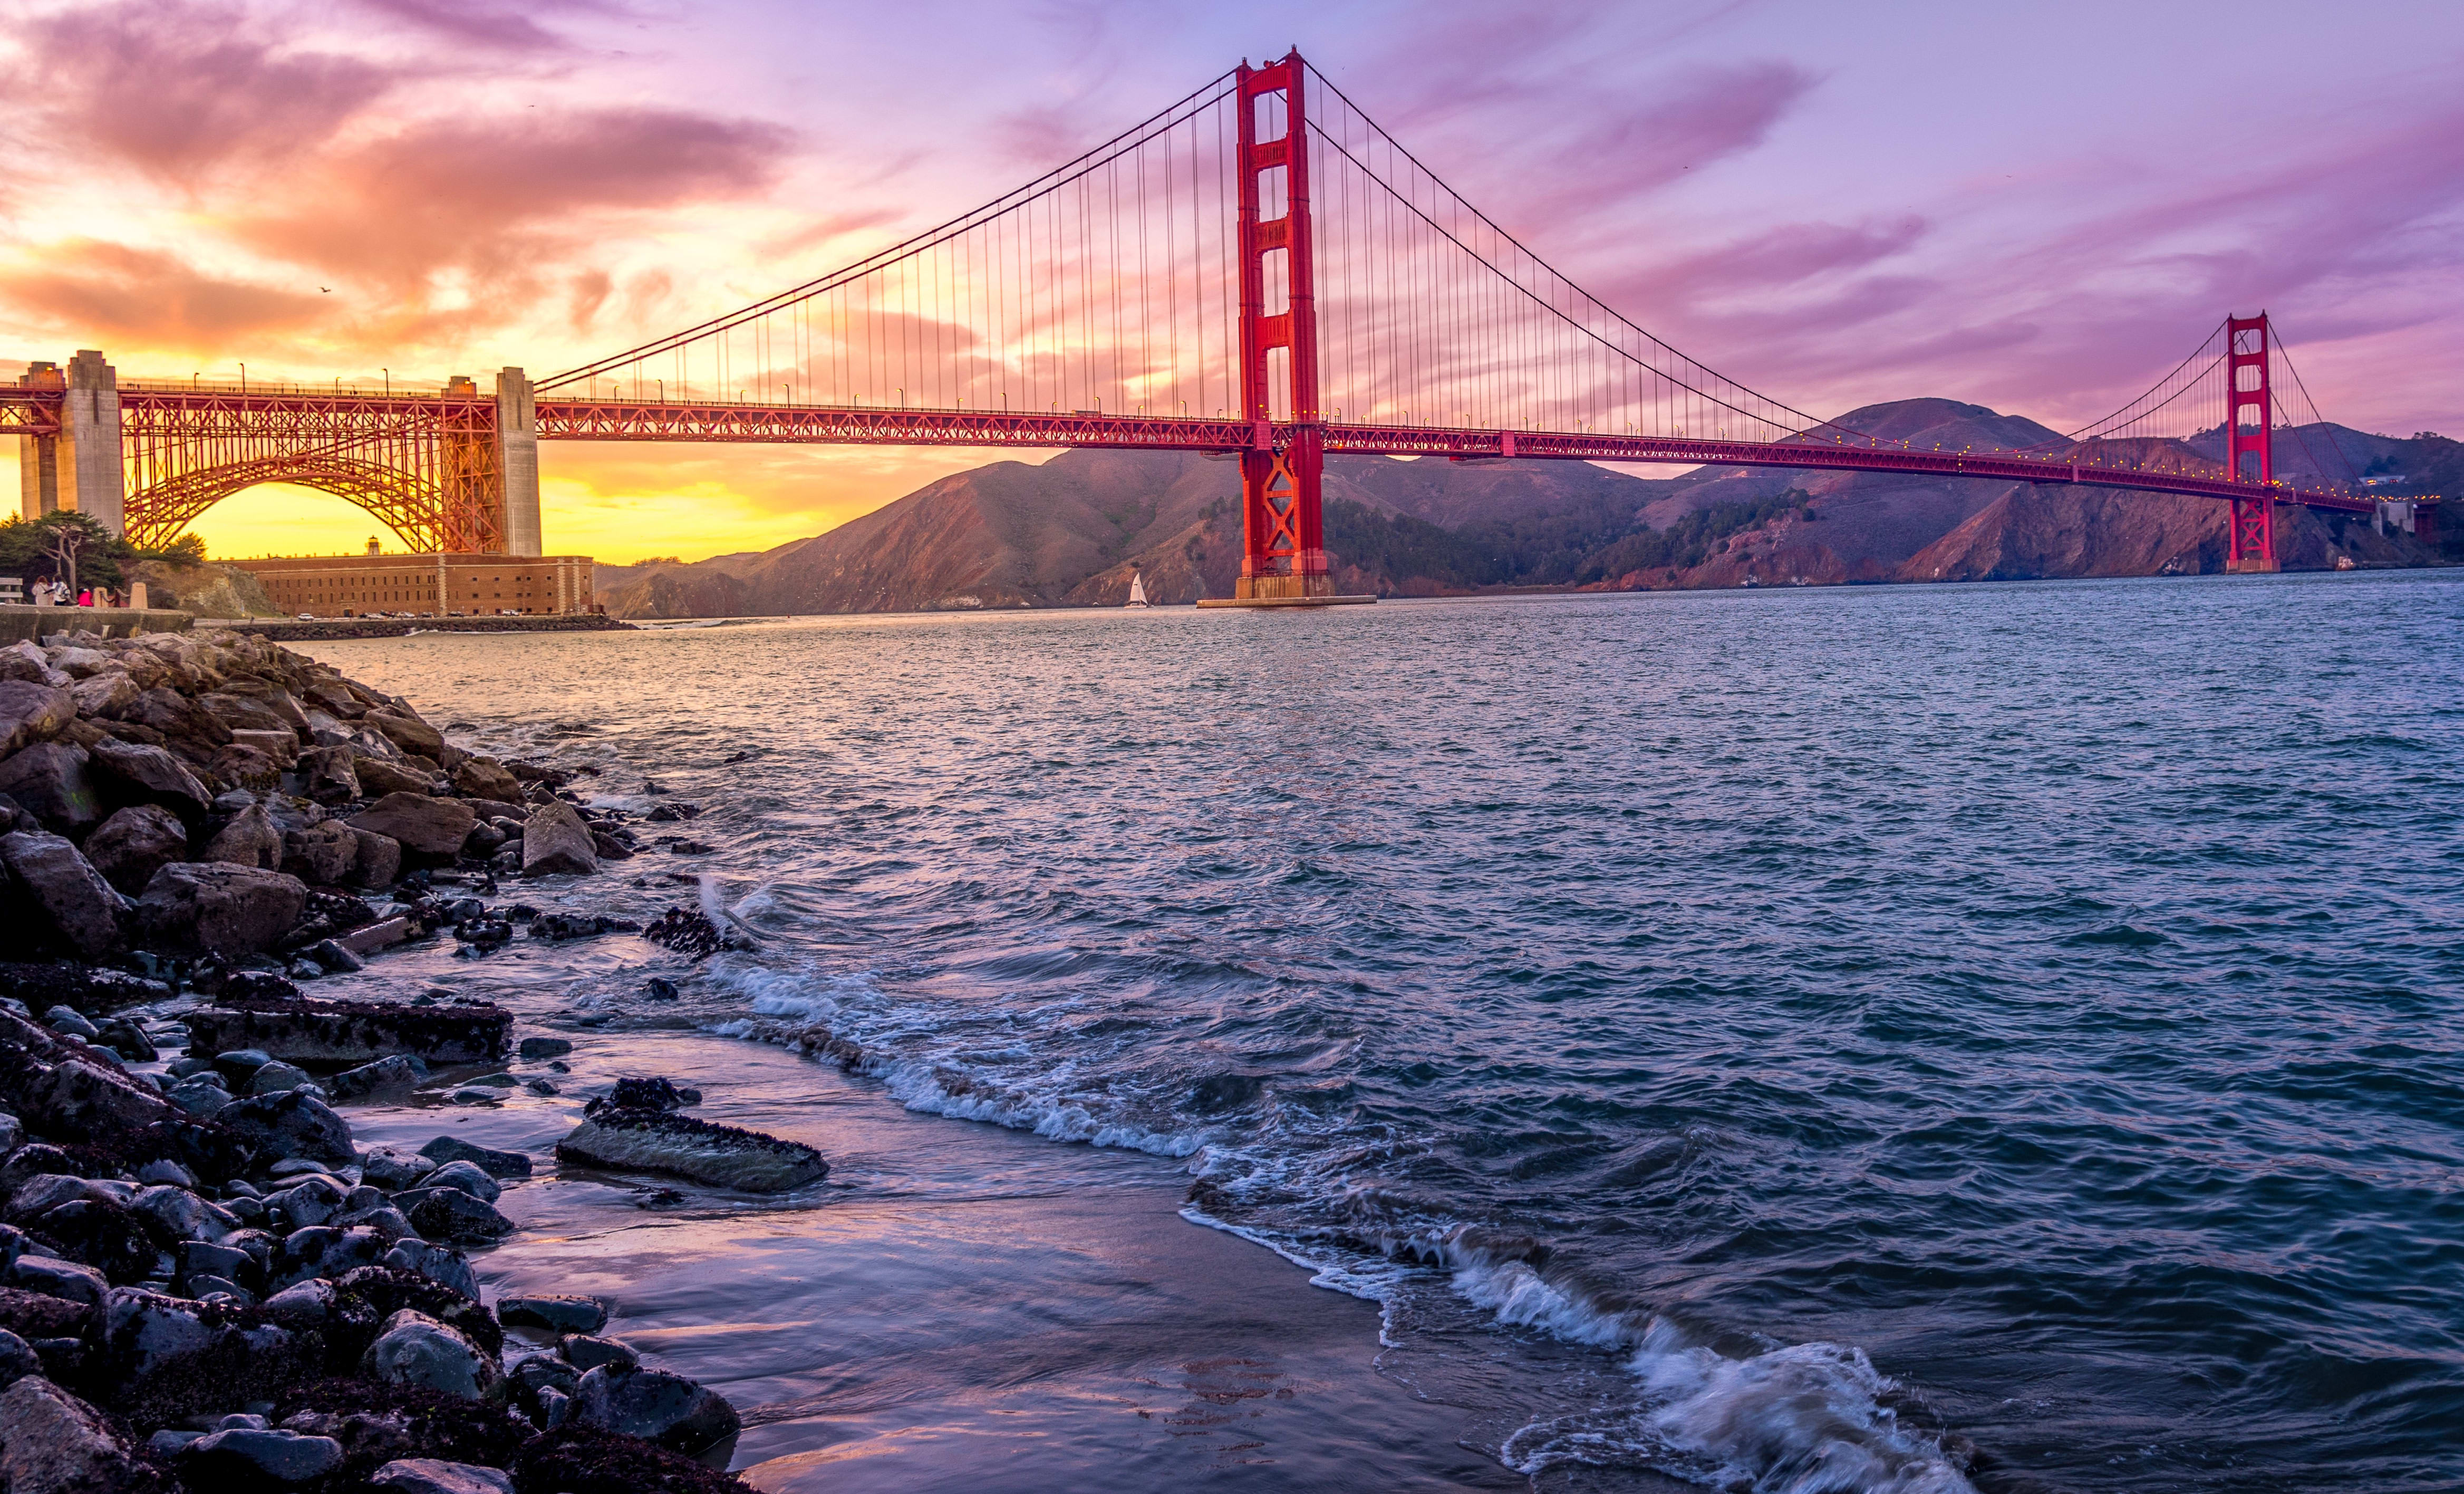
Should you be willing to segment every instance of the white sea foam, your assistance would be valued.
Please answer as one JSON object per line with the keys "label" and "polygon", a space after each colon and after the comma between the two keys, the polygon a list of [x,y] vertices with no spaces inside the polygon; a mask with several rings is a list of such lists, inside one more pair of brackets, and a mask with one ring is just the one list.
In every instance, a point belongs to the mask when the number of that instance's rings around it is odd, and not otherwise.
{"label": "white sea foam", "polygon": [[[1664,1318],[1606,1307],[1551,1273],[1530,1241],[1503,1241],[1456,1224],[1426,1228],[1387,1240],[1384,1258],[1187,1209],[1181,1217],[1265,1246],[1311,1273],[1311,1284],[1381,1304],[1381,1343],[1396,1348],[1398,1307],[1430,1264],[1442,1265],[1453,1292],[1504,1327],[1623,1354],[1639,1394],[1632,1405],[1530,1422],[1506,1440],[1500,1459],[1529,1476],[1558,1465],[1645,1466],[1702,1484],[1760,1494],[1972,1494],[1971,1485],[1931,1439],[1903,1426],[1887,1402],[1895,1387],[1858,1349],[1810,1342],[1736,1359],[1696,1343]],[[1034,1070],[1035,1044],[986,1040],[982,1013],[894,1000],[868,976],[832,976],[720,960],[713,962],[710,978],[742,996],[752,1015],[714,1025],[713,1032],[811,1051],[862,1049],[857,1065],[909,1110],[994,1124],[1050,1138],[1184,1158],[1208,1149],[1207,1132],[1142,1127],[1076,1091],[1067,1061]],[[1287,1172],[1275,1157],[1221,1147],[1194,1171]]]}

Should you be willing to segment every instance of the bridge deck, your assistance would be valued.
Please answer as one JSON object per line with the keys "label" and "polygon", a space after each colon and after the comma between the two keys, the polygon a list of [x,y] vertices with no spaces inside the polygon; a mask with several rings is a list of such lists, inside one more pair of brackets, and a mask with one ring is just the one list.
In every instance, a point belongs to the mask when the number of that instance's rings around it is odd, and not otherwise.
{"label": "bridge deck", "polygon": [[[952,446],[1012,450],[1084,447],[1230,451],[1272,442],[1278,429],[1242,421],[1073,411],[1068,413],[614,400],[540,396],[536,403],[540,439],[570,440]],[[2221,465],[2189,457],[2179,471],[2129,466],[2092,444],[2060,453],[1925,450],[1892,445],[1854,446],[1800,437],[1775,443],[1601,433],[1329,423],[1322,428],[1331,453],[1768,466],[2109,487],[2226,499],[2250,497],[2254,485],[2224,478]],[[187,435],[261,433],[265,424],[312,425],[330,440],[363,424],[372,428],[494,408],[494,395],[400,393],[295,385],[241,389],[132,383],[120,388],[123,424],[130,431],[173,427]],[[57,430],[59,390],[0,388],[0,434],[40,435]],[[2277,501],[2355,515],[2373,512],[2373,499],[2342,491],[2277,483]]]}

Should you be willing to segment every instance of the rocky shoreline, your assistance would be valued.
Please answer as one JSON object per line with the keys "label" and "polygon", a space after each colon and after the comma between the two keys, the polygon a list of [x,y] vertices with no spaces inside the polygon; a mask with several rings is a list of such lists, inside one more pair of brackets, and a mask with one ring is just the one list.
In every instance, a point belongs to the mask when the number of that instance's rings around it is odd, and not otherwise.
{"label": "rocky shoreline", "polygon": [[[356,1145],[343,1110],[468,1071],[452,1102],[485,1103],[517,1083],[553,1094],[565,1039],[518,1035],[505,1007],[432,993],[397,1002],[303,996],[302,981],[352,972],[388,947],[443,934],[479,954],[515,938],[583,938],[635,925],[497,901],[499,878],[589,876],[643,846],[621,813],[589,809],[558,768],[464,752],[410,706],[259,637],[215,630],[118,639],[60,634],[0,653],[0,1487],[10,1494],[294,1489],[324,1494],[688,1494],[746,1487],[723,1472],[740,1418],[724,1397],[605,1337],[606,1305],[584,1296],[484,1297],[470,1259],[517,1230],[495,1204],[533,1174],[533,1159],[440,1135],[415,1152]],[[829,1168],[810,1147],[683,1115],[699,1093],[649,1077],[619,1079],[555,1150],[563,1163],[751,1194],[776,1194],[819,1181]],[[699,912],[677,908],[643,934],[683,954],[710,954],[727,936]],[[649,818],[689,821],[693,806],[673,803]]]}

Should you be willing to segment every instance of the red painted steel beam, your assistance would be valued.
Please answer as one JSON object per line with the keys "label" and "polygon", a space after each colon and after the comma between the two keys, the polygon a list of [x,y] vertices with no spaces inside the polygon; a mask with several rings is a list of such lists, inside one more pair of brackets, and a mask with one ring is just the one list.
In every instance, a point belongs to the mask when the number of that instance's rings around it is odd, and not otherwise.
{"label": "red painted steel beam", "polygon": [[1237,450],[1253,445],[1257,428],[1247,421],[1177,419],[1147,416],[710,404],[686,404],[541,397],[536,402],[540,439],[1005,447],[1016,448],[1093,447],[1177,450]]}
{"label": "red painted steel beam", "polygon": [[[1082,447],[1232,451],[1287,446],[1296,428],[1237,420],[1189,420],[1141,416],[677,403],[542,397],[537,404],[541,439],[1030,448]],[[1529,458],[1778,467],[2101,486],[2247,502],[2252,486],[2216,476],[2151,472],[2007,454],[1857,448],[1808,442],[1763,443],[1643,436],[1393,426],[1324,425],[1325,450],[1344,454],[1504,457]],[[140,385],[121,389],[123,428],[128,433],[293,424],[434,416],[442,409],[493,419],[494,396],[233,391]],[[55,422],[56,392],[0,389],[0,434],[40,433]],[[2370,497],[2277,485],[2277,500],[2335,512],[2367,515],[2375,511]],[[34,424],[10,424],[11,417],[38,417]]]}
{"label": "red painted steel beam", "polygon": [[[1808,442],[1765,443],[1576,433],[1329,425],[1326,428],[1327,450],[1348,454],[1439,455],[1763,466],[1854,472],[1881,472],[2108,487],[2248,501],[2252,486],[2224,478],[2104,467],[2098,464],[1980,452],[1945,452],[1845,447]],[[2324,490],[2299,490],[2280,485],[2274,488],[2277,501],[2345,513],[2370,514],[2373,500]]]}

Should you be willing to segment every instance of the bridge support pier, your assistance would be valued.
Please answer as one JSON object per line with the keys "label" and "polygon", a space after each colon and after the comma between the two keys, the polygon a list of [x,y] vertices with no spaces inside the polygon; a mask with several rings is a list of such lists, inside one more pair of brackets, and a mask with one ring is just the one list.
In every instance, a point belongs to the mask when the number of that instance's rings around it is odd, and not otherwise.
{"label": "bridge support pier", "polygon": [[538,423],[534,389],[519,366],[507,366],[496,375],[496,465],[502,483],[504,552],[511,556],[536,557],[543,554],[538,452]]}
{"label": "bridge support pier", "polygon": [[79,350],[63,369],[41,363],[33,364],[21,384],[64,389],[57,433],[21,438],[21,516],[31,518],[64,509],[87,515],[115,538],[124,536],[125,478],[121,448],[121,412],[115,369],[99,350]]}

